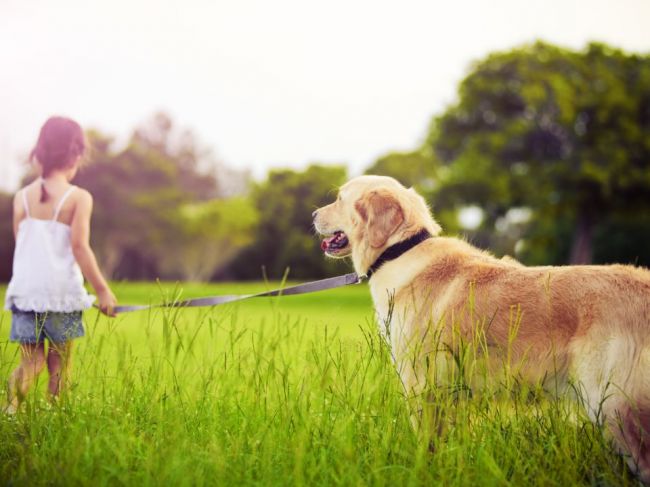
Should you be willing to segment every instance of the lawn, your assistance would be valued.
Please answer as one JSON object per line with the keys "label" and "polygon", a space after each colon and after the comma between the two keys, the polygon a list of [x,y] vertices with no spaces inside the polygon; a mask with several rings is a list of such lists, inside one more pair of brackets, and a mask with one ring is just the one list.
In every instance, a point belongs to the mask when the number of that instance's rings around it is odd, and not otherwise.
{"label": "lawn", "polygon": [[[357,285],[305,296],[257,299],[213,308],[140,311],[109,320],[93,311],[86,312],[86,337],[76,343],[73,388],[62,401],[52,405],[45,399],[45,374],[17,416],[0,416],[0,483],[7,485],[517,485],[636,485],[597,427],[588,423],[571,402],[524,394],[498,399],[488,397],[445,403],[454,409],[456,419],[430,447],[413,433],[398,377],[391,364],[390,352],[377,335],[367,286]],[[123,304],[158,302],[181,293],[183,297],[262,291],[266,284],[165,284],[115,283],[115,291]],[[17,346],[8,342],[10,315],[5,312],[0,319],[0,378],[4,383],[18,359]]]}

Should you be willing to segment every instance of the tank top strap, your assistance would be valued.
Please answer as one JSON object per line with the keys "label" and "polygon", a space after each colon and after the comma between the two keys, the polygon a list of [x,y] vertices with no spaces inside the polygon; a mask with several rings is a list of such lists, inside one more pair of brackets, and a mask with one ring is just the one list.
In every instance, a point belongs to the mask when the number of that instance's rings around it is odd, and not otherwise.
{"label": "tank top strap", "polygon": [[30,214],[28,202],[27,197],[27,188],[23,188],[21,191],[22,195],[22,198],[24,209],[26,213],[27,218],[30,218]]}
{"label": "tank top strap", "polygon": [[59,213],[69,195],[76,189],[76,186],[70,186],[60,199],[56,206],[54,214],[52,219],[55,221],[59,221],[58,220]]}

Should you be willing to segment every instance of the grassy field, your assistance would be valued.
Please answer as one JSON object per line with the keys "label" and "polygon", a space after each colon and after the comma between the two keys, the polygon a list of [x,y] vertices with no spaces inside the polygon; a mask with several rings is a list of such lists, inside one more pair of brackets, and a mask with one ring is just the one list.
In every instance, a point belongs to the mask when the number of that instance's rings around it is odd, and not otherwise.
{"label": "grassy field", "polygon": [[[498,400],[489,397],[445,403],[454,408],[457,420],[435,442],[435,450],[417,438],[410,427],[409,414],[389,353],[376,332],[368,291],[365,284],[306,296],[259,299],[215,308],[135,312],[110,320],[92,311],[86,313],[86,337],[76,343],[73,388],[64,400],[51,405],[45,397],[46,374],[16,417],[0,416],[0,482],[4,485],[267,485],[635,485],[621,458],[614,453],[598,428],[588,423],[570,402],[523,394]],[[181,290],[177,285],[115,284],[115,292],[123,303],[156,302]],[[10,314],[0,316],[0,378],[4,383],[19,358],[17,346],[8,342]],[[182,285],[182,297],[264,290],[265,284],[199,285]]]}

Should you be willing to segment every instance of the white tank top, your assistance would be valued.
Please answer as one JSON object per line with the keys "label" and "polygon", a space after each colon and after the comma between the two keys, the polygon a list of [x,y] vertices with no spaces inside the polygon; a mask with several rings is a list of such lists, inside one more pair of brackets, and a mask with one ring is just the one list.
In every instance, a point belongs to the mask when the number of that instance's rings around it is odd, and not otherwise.
{"label": "white tank top", "polygon": [[12,277],[6,291],[5,304],[6,309],[16,308],[22,311],[49,312],[68,312],[84,310],[92,306],[95,297],[88,294],[83,285],[83,276],[72,252],[70,233],[70,226],[58,221],[59,212],[67,198],[77,187],[71,186],[59,200],[51,220],[31,218],[25,189],[21,190],[26,216],[19,224],[14,255]]}

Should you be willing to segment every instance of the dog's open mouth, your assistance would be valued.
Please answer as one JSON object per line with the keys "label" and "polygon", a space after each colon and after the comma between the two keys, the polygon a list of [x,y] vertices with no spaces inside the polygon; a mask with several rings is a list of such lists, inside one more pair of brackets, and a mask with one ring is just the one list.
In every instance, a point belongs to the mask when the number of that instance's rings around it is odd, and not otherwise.
{"label": "dog's open mouth", "polygon": [[323,239],[321,243],[321,249],[325,252],[329,254],[337,254],[345,250],[349,246],[349,241],[347,237],[343,231],[337,231],[332,235]]}

